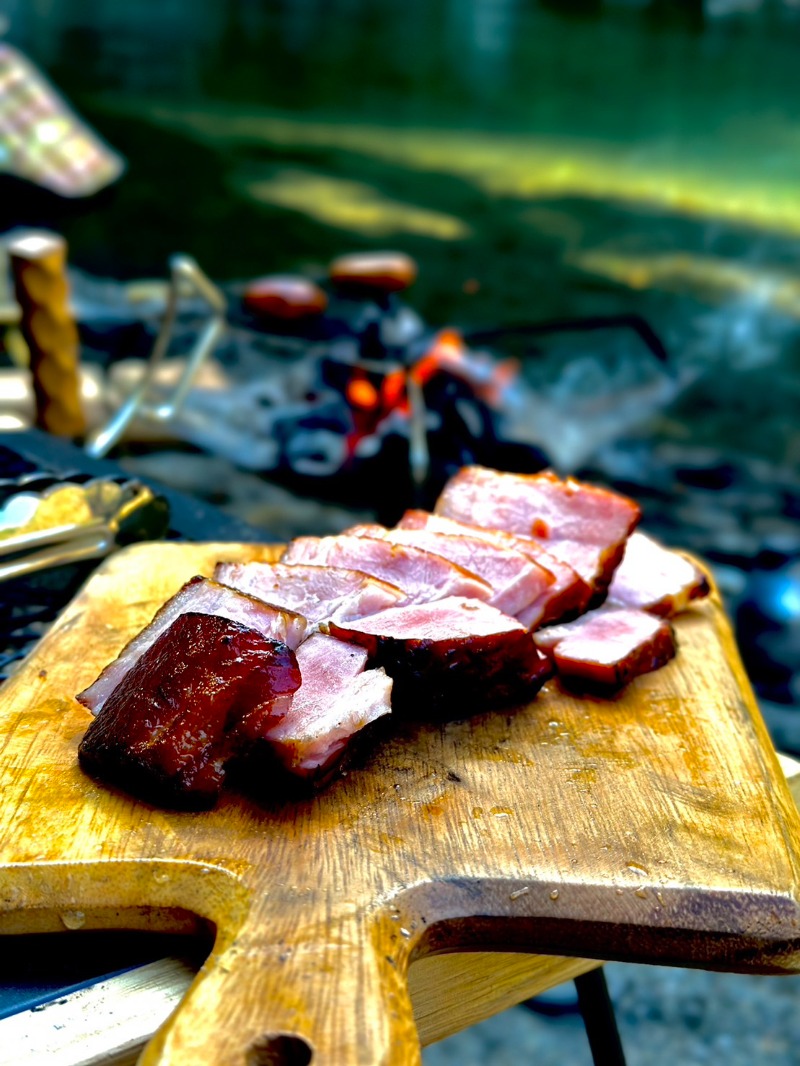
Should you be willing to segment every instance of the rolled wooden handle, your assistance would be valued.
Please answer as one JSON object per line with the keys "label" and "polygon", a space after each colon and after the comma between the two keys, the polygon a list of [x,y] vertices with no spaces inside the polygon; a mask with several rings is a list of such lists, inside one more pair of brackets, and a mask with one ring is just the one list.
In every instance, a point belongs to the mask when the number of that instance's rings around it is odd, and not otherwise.
{"label": "rolled wooden handle", "polygon": [[48,232],[32,232],[11,240],[8,250],[16,297],[21,309],[21,329],[29,349],[36,409],[36,426],[56,435],[73,438],[83,436],[86,426],[80,400],[79,343],[78,331],[68,305],[68,284],[66,274],[66,243],[62,237]]}

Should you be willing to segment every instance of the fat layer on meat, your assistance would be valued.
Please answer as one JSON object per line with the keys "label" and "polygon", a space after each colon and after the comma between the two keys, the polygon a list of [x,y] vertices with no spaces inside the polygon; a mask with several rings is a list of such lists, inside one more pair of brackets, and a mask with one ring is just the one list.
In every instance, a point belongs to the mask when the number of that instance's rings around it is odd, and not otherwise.
{"label": "fat layer on meat", "polygon": [[213,575],[217,581],[259,598],[278,607],[287,608],[304,616],[310,623],[315,624],[332,617],[346,621],[376,612],[404,601],[406,597],[402,590],[393,585],[356,570],[316,565],[257,562],[240,563],[218,562]]}
{"label": "fat layer on meat", "polygon": [[492,594],[487,602],[507,614],[514,616],[538,601],[554,581],[552,573],[514,548],[499,546],[488,540],[465,533],[445,533],[423,528],[402,528],[388,529],[379,525],[369,524],[353,527],[349,532],[358,535],[379,537],[395,544],[405,544],[438,554],[476,574],[491,586]]}
{"label": "fat layer on meat", "polygon": [[266,638],[281,641],[294,651],[306,634],[307,620],[294,612],[266,604],[261,600],[214,581],[198,576],[188,582],[158,610],[152,621],[125,646],[114,661],[106,666],[97,679],[77,696],[78,701],[95,714],[99,713],[105,701],[129,671],[159,636],[181,615],[187,612],[215,615],[238,622],[256,631]]}
{"label": "fat layer on meat", "polygon": [[501,548],[518,551],[532,562],[548,571],[553,580],[538,598],[515,614],[519,621],[528,628],[568,619],[586,610],[592,595],[592,587],[583,580],[569,564],[549,553],[538,540],[501,530],[483,527],[437,514],[412,509],[405,512],[397,527],[401,529],[420,529],[448,534],[464,534],[482,539]]}
{"label": "fat layer on meat", "polygon": [[461,595],[485,601],[492,596],[491,586],[475,574],[436,554],[406,545],[394,544],[379,538],[342,535],[325,537],[299,537],[290,543],[281,560],[287,564],[302,563],[336,566],[360,570],[403,589],[408,602],[427,602],[448,596]]}
{"label": "fat layer on meat", "polygon": [[464,467],[447,482],[434,508],[438,514],[490,528],[496,528],[529,537],[541,543],[552,554],[565,561],[599,594],[604,593],[622,556],[626,540],[639,521],[640,509],[633,501],[617,493],[568,478],[563,480],[549,471],[533,475],[503,473],[478,466]]}
{"label": "fat layer on meat", "polygon": [[317,778],[328,773],[339,761],[353,737],[367,725],[390,712],[392,682],[383,669],[365,669],[368,657],[365,649],[317,632],[305,640],[296,651],[302,680],[301,687],[295,692],[288,713],[267,732],[266,739],[284,767],[292,773],[302,777]]}
{"label": "fat layer on meat", "polygon": [[461,597],[449,597],[429,603],[393,608],[346,625],[331,624],[330,631],[337,638],[354,642],[367,649],[372,663],[383,667],[394,680],[393,707],[417,716],[429,713],[465,716],[496,706],[532,698],[551,671],[547,660],[540,655],[530,635],[520,623],[485,603]]}
{"label": "fat layer on meat", "polygon": [[629,537],[623,558],[613,576],[608,592],[607,603],[636,608],[664,617],[671,617],[686,608],[692,600],[708,595],[710,588],[706,575],[685,555],[664,547],[643,532],[637,530]]}
{"label": "fat layer on meat", "polygon": [[571,622],[542,629],[534,635],[537,646],[551,658],[559,677],[575,686],[607,692],[617,690],[639,675],[660,668],[675,655],[675,646],[672,628],[666,620],[640,610],[604,605]]}

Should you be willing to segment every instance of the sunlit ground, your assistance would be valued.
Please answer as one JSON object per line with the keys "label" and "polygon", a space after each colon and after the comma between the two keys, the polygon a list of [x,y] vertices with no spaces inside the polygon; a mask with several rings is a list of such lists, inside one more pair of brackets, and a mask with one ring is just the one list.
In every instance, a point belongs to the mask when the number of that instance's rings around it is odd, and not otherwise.
{"label": "sunlit ground", "polygon": [[[188,132],[220,148],[228,143],[279,144],[288,147],[337,147],[420,171],[464,177],[486,195],[531,200],[559,197],[581,197],[634,203],[651,209],[681,213],[694,218],[760,227],[784,234],[800,235],[800,198],[797,193],[800,176],[800,127],[785,126],[776,120],[766,126],[737,123],[705,145],[683,141],[670,144],[668,137],[636,142],[635,147],[520,134],[496,134],[482,130],[396,128],[348,122],[321,121],[214,106],[203,109],[151,106],[147,114],[155,121],[182,132]],[[332,185],[326,198],[335,198],[338,190]]]}

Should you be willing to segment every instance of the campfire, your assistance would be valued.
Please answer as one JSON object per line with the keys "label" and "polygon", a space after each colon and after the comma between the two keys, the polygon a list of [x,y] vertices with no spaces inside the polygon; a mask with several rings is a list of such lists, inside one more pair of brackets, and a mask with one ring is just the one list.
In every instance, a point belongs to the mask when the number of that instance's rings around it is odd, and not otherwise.
{"label": "campfire", "polygon": [[[472,461],[527,473],[552,464],[566,471],[601,435],[616,434],[626,422],[625,403],[639,416],[673,397],[676,388],[660,338],[636,316],[530,323],[470,332],[445,323],[427,324],[405,299],[418,270],[412,259],[399,253],[345,255],[333,261],[324,276],[274,275],[223,288],[209,280],[196,262],[182,255],[172,258],[170,285],[143,299],[141,290],[74,275],[74,300],[83,347],[83,391],[89,428],[86,450],[92,456],[177,445],[192,446],[307,495],[359,506],[370,503],[387,519],[405,505],[430,502],[453,471]],[[631,381],[614,382],[612,393],[593,381],[589,404],[569,414],[549,383],[532,382],[530,371],[545,335],[623,329],[639,341],[651,392],[631,391]]]}

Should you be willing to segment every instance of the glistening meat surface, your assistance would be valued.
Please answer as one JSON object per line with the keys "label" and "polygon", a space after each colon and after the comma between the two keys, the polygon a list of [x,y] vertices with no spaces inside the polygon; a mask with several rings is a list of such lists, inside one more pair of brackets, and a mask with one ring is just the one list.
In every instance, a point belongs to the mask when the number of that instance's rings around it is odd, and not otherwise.
{"label": "glistening meat surface", "polygon": [[111,694],[90,725],[79,747],[79,762],[89,773],[166,806],[197,809],[212,806],[218,796],[229,760],[264,734],[267,728],[287,712],[289,698],[302,681],[294,653],[284,645],[224,617],[184,612],[150,644]]}
{"label": "glistening meat surface", "polygon": [[256,631],[266,638],[280,641],[292,649],[296,648],[304,637],[307,626],[306,619],[293,612],[269,606],[260,600],[213,581],[197,576],[188,582],[160,608],[150,623],[123,648],[116,659],[107,665],[96,680],[78,695],[77,699],[95,714],[99,713],[105,701],[139,659],[162,633],[182,614],[189,612],[220,616],[240,623]]}
{"label": "glistening meat surface", "polygon": [[398,525],[399,529],[422,529],[432,532],[477,537],[500,548],[517,551],[551,574],[553,580],[533,603],[519,611],[516,616],[527,629],[573,617],[586,609],[592,596],[592,588],[568,564],[547,552],[540,543],[530,538],[496,529],[486,528],[420,510],[411,509],[405,512]]}
{"label": "glistening meat surface", "polygon": [[660,668],[676,654],[672,629],[667,621],[643,611],[603,605],[571,622],[541,630],[535,636],[536,645],[552,659],[558,676],[571,684],[604,692],[616,691],[638,675]]}
{"label": "glistening meat surface", "polygon": [[427,602],[448,596],[466,596],[486,601],[492,596],[492,588],[476,575],[438,555],[404,545],[397,545],[378,538],[343,535],[326,537],[300,537],[291,542],[282,558],[284,564],[305,563],[357,569],[402,588],[409,602]]}
{"label": "glistening meat surface", "polygon": [[405,601],[407,596],[397,587],[359,571],[330,566],[258,562],[240,563],[220,562],[215,567],[214,576],[216,580],[274,605],[292,610],[302,615],[312,624],[333,617],[348,620],[370,614]]}
{"label": "glistening meat surface", "polygon": [[553,583],[553,575],[514,548],[497,546],[488,540],[465,533],[446,533],[424,529],[387,529],[381,526],[370,524],[356,527],[349,531],[353,534],[382,538],[394,544],[404,544],[438,554],[476,574],[491,586],[492,594],[487,602],[514,617],[521,611],[531,607]]}
{"label": "glistening meat surface", "polygon": [[539,542],[551,553],[566,562],[599,594],[604,593],[623,554],[625,542],[640,519],[640,510],[632,500],[613,492],[570,479],[561,479],[549,472],[532,475],[509,474],[475,466],[463,468],[448,481],[436,503],[436,513],[461,521],[489,528],[496,528],[529,537]]}

